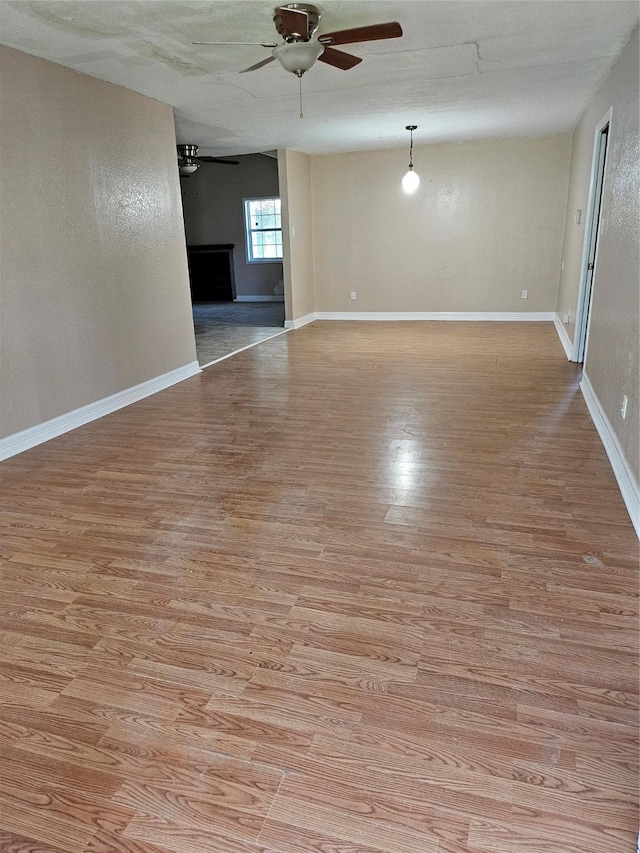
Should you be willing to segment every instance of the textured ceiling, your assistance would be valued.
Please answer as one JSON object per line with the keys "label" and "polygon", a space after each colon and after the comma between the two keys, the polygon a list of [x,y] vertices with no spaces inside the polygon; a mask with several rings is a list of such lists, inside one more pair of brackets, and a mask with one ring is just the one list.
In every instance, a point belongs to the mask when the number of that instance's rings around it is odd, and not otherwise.
{"label": "textured ceiling", "polygon": [[621,0],[521,0],[517,2],[422,0],[326,0],[318,5],[322,12],[319,33],[397,19],[405,35],[395,40],[359,44],[341,48],[364,58],[362,63],[346,73],[318,62],[302,79],[305,119],[298,118],[298,80],[275,61],[261,70],[241,75],[238,71],[270,55],[260,46],[193,46],[196,40],[279,41],[272,20],[275,3],[270,0],[194,2],[190,0],[92,0],[35,2],[0,0],[0,39],[3,43],[166,102],[175,108],[178,142],[200,144],[202,153],[217,155],[244,154],[289,146],[313,154],[400,146],[407,143],[405,124],[417,124],[416,143],[471,140],[498,136],[541,135],[572,130],[638,21],[638,3]]}

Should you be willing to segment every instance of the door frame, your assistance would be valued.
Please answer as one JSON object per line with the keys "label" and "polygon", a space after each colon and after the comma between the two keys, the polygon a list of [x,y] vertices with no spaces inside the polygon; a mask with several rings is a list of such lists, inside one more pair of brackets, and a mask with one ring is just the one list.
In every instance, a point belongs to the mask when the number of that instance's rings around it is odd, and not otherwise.
{"label": "door frame", "polygon": [[[590,182],[586,217],[579,290],[576,313],[576,320],[571,361],[581,363],[586,361],[594,287],[597,271],[598,239],[602,215],[602,207],[601,200],[605,189],[607,163],[611,138],[612,118],[612,107],[595,126]],[[605,129],[606,133],[604,157],[601,163],[601,149]],[[593,267],[589,269],[590,258],[594,244]]]}

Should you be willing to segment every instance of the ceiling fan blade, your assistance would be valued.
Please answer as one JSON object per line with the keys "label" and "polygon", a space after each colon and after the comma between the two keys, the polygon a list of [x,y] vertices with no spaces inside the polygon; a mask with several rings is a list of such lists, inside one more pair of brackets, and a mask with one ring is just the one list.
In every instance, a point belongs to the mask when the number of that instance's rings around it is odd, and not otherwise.
{"label": "ceiling fan blade", "polygon": [[355,43],[396,38],[401,37],[403,34],[400,24],[396,22],[388,22],[390,23],[378,24],[338,31],[321,35],[317,38],[321,44],[330,45],[354,44]]}
{"label": "ceiling fan blade", "polygon": [[200,162],[214,163],[226,165],[239,165],[240,161],[223,159],[218,158],[209,156],[203,156],[195,158]]}
{"label": "ceiling fan blade", "polygon": [[342,70],[349,70],[361,62],[362,58],[335,49],[331,47],[326,47],[322,55],[318,57],[320,61]]}
{"label": "ceiling fan blade", "polygon": [[306,11],[289,9],[285,7],[280,7],[276,10],[281,24],[283,32],[286,38],[297,36],[304,40],[308,40],[309,17]]}
{"label": "ceiling fan blade", "polygon": [[308,39],[309,16],[306,12],[299,10],[291,10],[281,6],[277,11],[286,38],[298,36],[304,40]]}
{"label": "ceiling fan blade", "polygon": [[271,56],[266,59],[259,62],[239,72],[240,73],[245,73],[256,70],[260,68],[273,61],[275,57]]}
{"label": "ceiling fan blade", "polygon": [[212,42],[203,42],[199,41],[197,42],[192,42],[192,45],[246,45],[261,46],[265,48],[275,48],[278,44],[271,42],[272,43],[256,42],[233,42],[229,41],[219,42],[218,41]]}

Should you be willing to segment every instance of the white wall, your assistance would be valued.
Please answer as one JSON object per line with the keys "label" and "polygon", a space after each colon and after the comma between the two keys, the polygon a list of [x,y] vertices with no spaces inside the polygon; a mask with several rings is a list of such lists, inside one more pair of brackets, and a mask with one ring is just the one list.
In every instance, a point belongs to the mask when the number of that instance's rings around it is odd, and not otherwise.
{"label": "white wall", "polygon": [[[638,164],[639,104],[638,32],[637,28],[625,49],[587,110],[574,134],[573,154],[564,241],[565,268],[561,277],[557,308],[559,315],[570,312],[573,320],[568,330],[573,341],[575,330],[574,322],[578,297],[586,215],[577,227],[573,218],[576,208],[586,214],[595,128],[611,107],[612,111],[598,249],[585,373],[622,448],[626,461],[636,480],[636,488],[640,477],[639,350],[640,328],[639,198],[640,194]],[[622,418],[620,410],[622,398],[626,393],[629,400],[626,420]]]}
{"label": "white wall", "polygon": [[2,118],[0,127],[1,257],[0,368],[1,374],[0,437],[11,435],[193,363],[196,359],[171,107],[41,59],[0,46]]}
{"label": "white wall", "polygon": [[235,244],[233,250],[237,296],[274,296],[274,288],[283,277],[283,263],[248,263],[246,257],[245,230],[243,212],[243,198],[279,196],[278,160],[260,153],[232,158],[240,161],[239,166],[227,166],[216,164],[202,164],[194,175],[181,178],[185,228],[188,245],[219,244]]}
{"label": "white wall", "polygon": [[[401,149],[311,157],[316,310],[323,312],[553,312],[556,306],[571,145],[569,134],[535,139],[514,139],[416,147],[413,160],[422,183],[414,196],[405,195],[400,183],[407,166],[408,149]],[[357,291],[357,301],[350,301],[350,291]],[[521,290],[528,290],[528,300],[521,299]]]}

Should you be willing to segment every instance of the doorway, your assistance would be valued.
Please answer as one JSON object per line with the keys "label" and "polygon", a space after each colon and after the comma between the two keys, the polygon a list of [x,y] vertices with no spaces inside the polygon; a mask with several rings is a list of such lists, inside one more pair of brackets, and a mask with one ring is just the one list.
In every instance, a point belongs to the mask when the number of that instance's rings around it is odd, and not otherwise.
{"label": "doorway", "polygon": [[221,302],[209,303],[194,303],[192,307],[197,357],[201,367],[206,367],[226,357],[284,332],[284,303]]}
{"label": "doorway", "polygon": [[[232,168],[204,161],[194,173],[181,177],[182,197],[190,280],[196,351],[199,364],[204,367],[284,331],[285,310],[282,259],[269,253],[271,232],[276,228],[269,217],[253,217],[251,236],[254,242],[249,243],[245,218],[246,199],[276,198],[279,194],[278,158],[263,154],[238,155]],[[259,256],[247,250],[255,242],[266,252]]]}
{"label": "doorway", "polygon": [[606,174],[606,163],[611,120],[611,109],[596,127],[587,213],[585,224],[585,235],[577,311],[573,354],[571,360],[578,363],[584,363],[586,359],[589,335],[589,330],[595,278],[597,268],[598,240],[600,228],[603,192]]}

